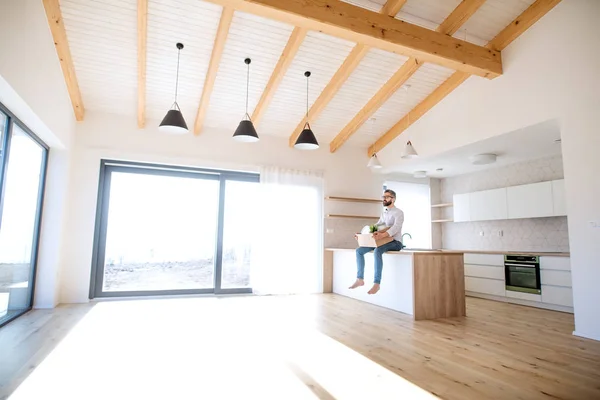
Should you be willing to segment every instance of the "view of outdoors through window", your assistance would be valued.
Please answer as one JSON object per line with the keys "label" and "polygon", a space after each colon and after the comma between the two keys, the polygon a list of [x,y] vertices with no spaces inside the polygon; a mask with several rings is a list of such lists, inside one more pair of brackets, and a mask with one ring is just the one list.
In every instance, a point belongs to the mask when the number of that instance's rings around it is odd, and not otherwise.
{"label": "view of outdoors through window", "polygon": [[[214,288],[215,283],[219,198],[219,180],[186,177],[111,171],[110,176],[110,189],[102,290],[106,292],[164,291]],[[250,286],[250,270],[252,215],[249,211],[256,208],[258,183],[227,180],[224,201],[223,247],[221,288],[245,288]]]}

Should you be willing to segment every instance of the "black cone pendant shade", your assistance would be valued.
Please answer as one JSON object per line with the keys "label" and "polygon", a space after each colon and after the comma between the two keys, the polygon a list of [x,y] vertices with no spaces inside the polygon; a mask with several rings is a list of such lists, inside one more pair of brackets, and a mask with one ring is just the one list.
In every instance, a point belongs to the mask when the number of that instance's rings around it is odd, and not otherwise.
{"label": "black cone pendant shade", "polygon": [[238,141],[243,142],[255,142],[259,140],[258,135],[253,125],[252,121],[249,119],[240,121],[238,127],[234,133],[233,138]]}
{"label": "black cone pendant shade", "polygon": [[172,106],[172,109],[168,111],[166,115],[161,122],[159,126],[159,130],[169,133],[180,134],[184,134],[188,132],[188,128],[177,102],[178,77],[179,69],[179,55],[182,48],[184,47],[182,43],[177,43],[176,46],[178,50],[177,74],[176,83],[175,96],[175,100]]}
{"label": "black cone pendant shade", "polygon": [[248,64],[247,75],[247,82],[246,105],[246,110],[245,119],[240,122],[236,130],[233,135],[234,139],[241,142],[255,142],[259,140],[257,132],[254,126],[248,113],[248,95],[249,73],[249,66],[251,62],[251,58],[246,58],[244,61],[247,66]]}
{"label": "black cone pendant shade", "polygon": [[305,150],[309,150],[318,149],[319,145],[315,136],[311,129],[307,121],[303,130],[300,134],[296,142],[294,147],[298,149]]}
{"label": "black cone pendant shade", "polygon": [[307,100],[306,109],[306,122],[303,130],[296,141],[294,147],[298,149],[305,150],[311,150],[318,149],[319,145],[315,136],[311,128],[309,123],[308,112],[308,79],[311,75],[310,71],[306,71],[304,75],[307,79],[307,95],[306,102]]}

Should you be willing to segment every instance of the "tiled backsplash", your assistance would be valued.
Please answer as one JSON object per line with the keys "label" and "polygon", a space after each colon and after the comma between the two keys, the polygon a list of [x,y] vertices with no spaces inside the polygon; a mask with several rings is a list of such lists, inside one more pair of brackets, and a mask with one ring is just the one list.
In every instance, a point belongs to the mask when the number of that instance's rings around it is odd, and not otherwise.
{"label": "tiled backsplash", "polygon": [[[468,222],[443,223],[442,233],[443,248],[471,250],[489,250],[557,252],[569,252],[567,217],[549,217],[542,218]],[[470,174],[445,179],[441,179],[441,198],[443,202],[452,202],[453,194],[457,194],[552,180],[563,178],[562,158],[560,155]],[[452,208],[448,208],[445,212],[451,218]],[[498,231],[502,231],[502,236],[498,235]]]}

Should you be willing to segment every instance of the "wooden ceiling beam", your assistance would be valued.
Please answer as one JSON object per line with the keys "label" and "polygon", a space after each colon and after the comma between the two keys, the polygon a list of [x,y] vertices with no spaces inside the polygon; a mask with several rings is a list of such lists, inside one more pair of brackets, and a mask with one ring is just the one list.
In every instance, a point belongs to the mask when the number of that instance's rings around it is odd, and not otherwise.
{"label": "wooden ceiling beam", "polygon": [[447,35],[453,35],[483,4],[487,0],[463,0],[442,23],[438,26],[436,30]]}
{"label": "wooden ceiling beam", "polygon": [[[436,89],[373,144],[368,149],[367,154],[369,157],[383,149],[403,132],[472,75],[462,72],[456,72]],[[536,0],[533,4],[514,20],[493,39],[485,47],[496,49],[498,52],[503,50],[537,21],[558,4],[561,0]]]}
{"label": "wooden ceiling beam", "polygon": [[44,8],[62,70],[67,88],[74,112],[75,117],[77,121],[82,121],[84,118],[85,111],[70,51],[65,28],[59,4],[59,0],[43,0]]}
{"label": "wooden ceiling beam", "polygon": [[415,58],[422,62],[430,62],[454,69],[489,78],[493,78],[502,74],[502,65],[500,52],[489,49],[431,30],[412,24],[338,0],[207,0],[214,3],[231,7],[235,9],[268,18],[279,20],[309,30],[319,31],[348,40]]}
{"label": "wooden ceiling beam", "polygon": [[541,18],[558,4],[562,0],[537,0],[498,34],[485,47],[499,51],[503,50]]}
{"label": "wooden ceiling beam", "polygon": [[368,148],[368,155],[371,156],[380,151],[394,139],[408,128],[413,123],[421,117],[461,84],[471,75],[461,72],[456,72],[421,102],[410,111],[381,137],[372,145]]}
{"label": "wooden ceiling beam", "polygon": [[261,97],[255,108],[251,119],[256,127],[258,125],[273,97],[281,81],[285,75],[294,58],[306,36],[308,30],[296,27],[291,34],[286,46],[283,51],[264,91],[263,92]]}
{"label": "wooden ceiling beam", "polygon": [[332,153],[336,151],[367,121],[369,117],[387,101],[418,69],[421,64],[419,61],[413,58],[409,58],[402,66],[381,88],[340,132],[336,136],[330,143],[330,152]]}
{"label": "wooden ceiling beam", "polygon": [[230,7],[224,7],[221,16],[214,43],[208,70],[206,75],[201,98],[194,126],[194,135],[200,135],[203,126],[217,74],[223,52],[231,23],[233,18],[234,9]]}
{"label": "wooden ceiling beam", "polygon": [[[418,69],[422,63],[415,58],[410,57],[406,62],[370,100],[344,128],[336,136],[330,144],[330,152],[335,152],[395,93]],[[463,0],[449,16],[438,26],[437,31],[443,34],[450,35],[454,34],[462,24],[478,10],[486,0]]]}
{"label": "wooden ceiling beam", "polygon": [[147,20],[148,0],[138,0],[137,5],[138,50],[138,97],[137,122],[140,129],[145,127],[146,93],[146,81],[147,37]]}
{"label": "wooden ceiling beam", "polygon": [[395,17],[406,2],[408,0],[388,0],[379,13],[393,17]]}
{"label": "wooden ceiling beam", "polygon": [[[368,52],[370,48],[362,44],[357,44],[353,49],[340,67],[336,72],[328,84],[310,108],[309,115],[314,119],[316,119],[337,93],[349,77],[358,66]],[[388,0],[380,12],[393,17],[399,10],[406,0],[402,1],[394,0]],[[293,147],[297,139],[305,126],[306,120],[305,116],[294,130],[289,139],[289,146]]]}

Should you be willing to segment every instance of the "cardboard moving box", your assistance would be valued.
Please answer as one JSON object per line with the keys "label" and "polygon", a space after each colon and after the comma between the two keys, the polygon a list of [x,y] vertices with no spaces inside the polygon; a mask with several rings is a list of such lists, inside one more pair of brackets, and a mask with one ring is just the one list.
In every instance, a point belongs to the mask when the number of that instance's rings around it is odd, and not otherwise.
{"label": "cardboard moving box", "polygon": [[388,237],[376,240],[373,238],[373,234],[371,233],[367,233],[369,234],[357,234],[358,242],[359,246],[364,247],[378,247],[382,245],[390,242],[393,241],[393,237]]}

